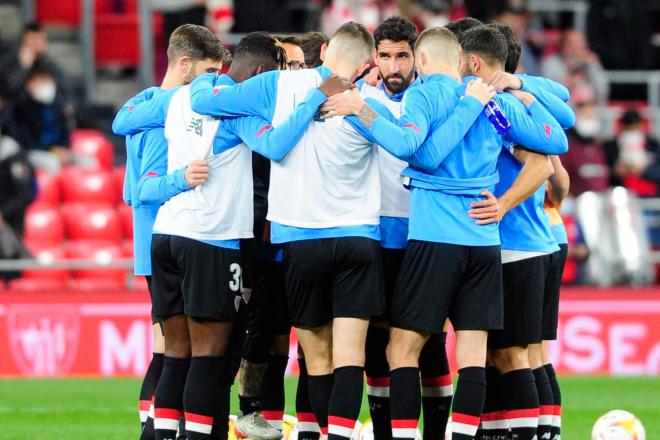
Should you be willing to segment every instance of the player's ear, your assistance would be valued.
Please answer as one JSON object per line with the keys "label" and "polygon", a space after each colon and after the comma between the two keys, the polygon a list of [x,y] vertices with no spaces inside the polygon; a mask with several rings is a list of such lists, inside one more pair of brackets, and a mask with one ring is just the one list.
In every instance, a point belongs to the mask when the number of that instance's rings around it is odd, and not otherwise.
{"label": "player's ear", "polygon": [[326,55],[328,47],[328,45],[327,43],[323,43],[321,46],[320,51],[320,60],[323,61],[325,60]]}
{"label": "player's ear", "polygon": [[255,74],[256,75],[257,75],[264,72],[265,71],[265,67],[264,64],[259,64],[256,69]]}
{"label": "player's ear", "polygon": [[366,70],[370,67],[370,63],[364,63],[357,69],[354,77],[353,80],[362,76]]}
{"label": "player's ear", "polygon": [[372,51],[372,62],[375,66],[377,63],[376,64],[377,55],[377,51],[378,50],[374,49]]}

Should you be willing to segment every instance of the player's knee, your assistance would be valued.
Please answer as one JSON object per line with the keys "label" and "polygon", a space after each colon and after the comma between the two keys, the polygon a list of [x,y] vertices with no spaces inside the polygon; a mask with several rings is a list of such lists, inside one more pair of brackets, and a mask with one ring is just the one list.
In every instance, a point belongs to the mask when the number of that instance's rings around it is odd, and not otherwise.
{"label": "player's knee", "polygon": [[419,362],[419,356],[422,349],[416,344],[407,343],[406,339],[393,335],[387,347],[387,351],[386,352],[389,365],[392,370],[404,367],[417,367]]}
{"label": "player's knee", "polygon": [[534,369],[542,367],[544,364],[543,354],[543,350],[541,344],[533,344],[529,345],[528,350],[528,356],[530,367]]}
{"label": "player's knee", "polygon": [[493,353],[493,361],[495,365],[501,373],[506,373],[518,369],[529,368],[529,361],[527,349],[522,347],[511,347],[506,349],[494,350]]}

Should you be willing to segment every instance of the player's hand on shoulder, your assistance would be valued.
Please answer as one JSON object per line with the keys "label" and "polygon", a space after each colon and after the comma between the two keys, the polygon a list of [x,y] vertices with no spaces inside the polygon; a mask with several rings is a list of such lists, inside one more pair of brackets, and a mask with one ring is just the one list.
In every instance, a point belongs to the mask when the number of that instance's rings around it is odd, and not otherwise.
{"label": "player's hand on shoulder", "polygon": [[512,74],[502,71],[496,71],[491,77],[488,82],[489,84],[493,86],[498,93],[502,92],[505,90],[518,90],[522,87],[522,83],[520,79],[516,76]]}
{"label": "player's hand on shoulder", "polygon": [[365,104],[357,88],[354,88],[350,90],[333,96],[328,99],[325,104],[321,107],[321,111],[326,113],[326,117],[342,116],[349,115],[357,115]]}
{"label": "player's hand on shoulder", "polygon": [[189,164],[186,168],[184,176],[187,183],[191,188],[195,187],[204,183],[207,179],[209,170],[207,161],[203,159],[195,159],[189,163]]}
{"label": "player's hand on shoulder", "polygon": [[501,208],[496,197],[488,190],[484,190],[481,194],[481,196],[485,197],[485,200],[477,202],[471,204],[471,209],[468,211],[468,215],[472,218],[476,220],[476,224],[481,225],[496,223],[500,221],[505,214]]}
{"label": "player's hand on shoulder", "polygon": [[527,107],[533,103],[536,99],[534,95],[528,92],[527,92],[520,90],[509,90],[508,92],[512,94]]}
{"label": "player's hand on shoulder", "polygon": [[482,105],[486,105],[496,94],[494,87],[483,82],[481,78],[477,78],[477,79],[470,81],[467,85],[465,92],[465,96],[470,96],[476,99],[482,103]]}
{"label": "player's hand on shoulder", "polygon": [[332,75],[321,83],[318,88],[327,97],[331,97],[335,95],[354,88],[357,87],[347,79],[336,75]]}

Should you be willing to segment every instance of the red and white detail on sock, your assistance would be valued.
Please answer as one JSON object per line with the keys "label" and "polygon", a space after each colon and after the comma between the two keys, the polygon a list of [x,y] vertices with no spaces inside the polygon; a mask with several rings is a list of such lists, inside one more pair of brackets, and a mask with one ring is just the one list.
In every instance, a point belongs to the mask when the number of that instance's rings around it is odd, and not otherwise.
{"label": "red and white detail on sock", "polygon": [[154,430],[160,430],[177,431],[179,426],[179,418],[183,415],[182,411],[176,409],[160,408],[155,408],[154,413]]}
{"label": "red and white detail on sock", "polygon": [[541,405],[539,408],[539,420],[538,424],[542,426],[551,426],[553,422],[554,414],[554,405]]}
{"label": "red and white detail on sock", "polygon": [[535,408],[525,409],[511,410],[507,411],[507,416],[511,429],[522,428],[530,428],[537,427],[539,423],[539,407]]}
{"label": "red and white detail on sock", "polygon": [[330,434],[350,439],[353,433],[354,428],[356,423],[356,420],[335,416],[328,416],[328,434]]}
{"label": "red and white detail on sock", "polygon": [[141,423],[145,423],[147,419],[150,405],[151,405],[151,401],[149,400],[140,400],[139,403],[139,413],[140,421]]}
{"label": "red and white detail on sock", "polygon": [[507,417],[506,411],[496,411],[494,412],[486,413],[482,414],[481,419],[481,425],[484,430],[507,430],[509,427],[509,423]]}
{"label": "red and white detail on sock", "polygon": [[367,376],[367,394],[370,396],[386,398],[390,398],[390,377],[373,377]]}
{"label": "red and white detail on sock", "polygon": [[392,420],[392,438],[415,439],[417,431],[418,424],[418,420]]}
{"label": "red and white detail on sock", "polygon": [[202,434],[210,435],[212,431],[213,423],[213,417],[204,415],[197,414],[186,412],[185,415],[185,423],[186,431],[190,431],[195,432]]}
{"label": "red and white detail on sock", "polygon": [[452,423],[451,425],[453,434],[454,433],[460,434],[471,437],[474,437],[477,431],[480,421],[480,417],[459,413],[454,412],[452,415]]}
{"label": "red and white detail on sock", "polygon": [[284,414],[284,410],[280,411],[261,411],[261,414],[264,418],[267,421],[276,429],[282,431],[283,424],[282,422]]}
{"label": "red and white detail on sock", "polygon": [[553,410],[554,408],[553,415],[552,426],[557,428],[561,428],[561,406],[559,405],[553,405]]}
{"label": "red and white detail on sock", "polygon": [[298,432],[309,432],[320,433],[321,431],[314,413],[301,412],[297,413],[297,426]]}
{"label": "red and white detail on sock", "polygon": [[421,377],[422,387],[422,397],[449,397],[453,395],[453,384],[451,374],[432,377]]}

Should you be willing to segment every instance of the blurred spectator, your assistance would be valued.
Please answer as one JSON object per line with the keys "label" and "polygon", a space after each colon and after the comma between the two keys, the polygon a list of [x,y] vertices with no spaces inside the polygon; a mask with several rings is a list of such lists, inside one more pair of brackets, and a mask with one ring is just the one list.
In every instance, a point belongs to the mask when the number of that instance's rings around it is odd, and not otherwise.
{"label": "blurred spectator", "polygon": [[541,65],[542,75],[559,82],[566,84],[571,88],[568,80],[570,75],[577,72],[584,75],[584,80],[594,89],[598,102],[603,103],[607,100],[609,92],[609,86],[607,77],[598,57],[588,46],[585,36],[580,30],[566,30],[562,37],[562,41],[560,51],[543,59]]}
{"label": "blurred spectator", "polygon": [[322,31],[328,35],[332,35],[341,25],[347,21],[355,21],[364,25],[369,31],[373,32],[377,26],[389,17],[400,14],[395,0],[333,0],[323,12],[322,19]]}
{"label": "blurred spectator", "polygon": [[61,98],[66,100],[70,99],[68,92],[68,84],[63,73],[55,61],[47,55],[48,45],[48,38],[46,33],[38,23],[31,23],[26,25],[19,41],[13,44],[8,44],[0,50],[0,89],[4,95],[14,99],[21,93],[28,73],[36,63],[47,66],[52,73],[56,81]]}
{"label": "blurred spectator", "polygon": [[516,6],[510,5],[504,9],[503,13],[494,19],[495,22],[509,25],[513,30],[516,37],[521,43],[521,55],[518,70],[532,75],[540,75],[540,70],[539,59],[540,49],[533,46],[528,38],[528,28],[530,24],[531,12],[523,5]]}
{"label": "blurred spectator", "polygon": [[504,10],[510,2],[506,0],[464,0],[463,2],[467,15],[478,19],[486,23],[491,21],[496,17],[502,14]]}
{"label": "blurred spectator", "polygon": [[562,158],[562,162],[571,177],[570,195],[576,196],[587,191],[605,191],[609,185],[609,169],[607,165],[606,157],[599,138],[601,131],[601,124],[598,114],[598,107],[594,101],[586,101],[578,105],[576,109],[576,123],[574,128],[567,133],[569,144],[569,151]]}
{"label": "blurred spectator", "polygon": [[449,23],[451,10],[451,2],[446,0],[423,0],[415,2],[411,12],[413,15],[413,21],[419,28],[424,29],[434,27],[442,27]]}
{"label": "blurred spectator", "polygon": [[567,259],[562,276],[562,284],[577,284],[583,282],[583,265],[589,257],[589,249],[585,243],[579,224],[571,215],[562,215],[567,233],[568,243],[568,250]]}
{"label": "blurred spectator", "polygon": [[176,28],[184,24],[189,24],[206,25],[206,0],[152,0],[152,7],[156,10],[163,12],[163,28],[165,41],[168,41],[171,34]]}
{"label": "blurred spectator", "polygon": [[233,8],[234,4],[233,0],[208,0],[207,5],[210,18],[209,27],[211,29],[217,34],[223,34],[229,32],[234,24],[234,12]]}
{"label": "blurred spectator", "polygon": [[654,139],[648,136],[644,128],[642,117],[636,110],[627,110],[619,120],[621,130],[616,138],[604,144],[605,151],[607,155],[608,163],[612,170],[611,184],[615,185],[621,185],[634,192],[639,196],[653,197],[658,195],[658,184],[660,184],[660,144]]}
{"label": "blurred spectator", "polygon": [[0,242],[0,258],[16,258],[21,257],[21,247],[13,240],[14,234],[18,239],[19,244],[22,237],[25,213],[27,207],[34,200],[36,193],[36,181],[35,174],[26,157],[25,153],[16,141],[3,133],[0,133]]}
{"label": "blurred spectator", "polygon": [[54,75],[48,66],[37,62],[29,71],[24,90],[19,97],[14,106],[14,119],[16,126],[16,139],[24,150],[28,150],[28,156],[35,167],[45,169],[52,173],[57,173],[61,167],[71,161],[69,150],[70,132],[69,123],[63,102],[57,98],[57,86]]}
{"label": "blurred spectator", "polygon": [[329,43],[329,39],[324,33],[312,31],[312,32],[305,33],[301,39],[301,47],[304,53],[305,63],[308,68],[315,68],[321,65],[323,60],[322,61],[321,54],[323,45],[327,45]]}
{"label": "blurred spectator", "polygon": [[285,50],[287,57],[287,65],[289,70],[298,70],[306,68],[305,57],[304,53],[301,47],[301,39],[294,36],[277,36],[277,38],[282,44]]}

